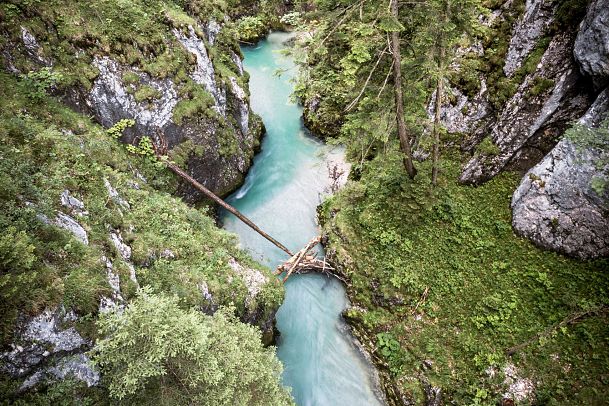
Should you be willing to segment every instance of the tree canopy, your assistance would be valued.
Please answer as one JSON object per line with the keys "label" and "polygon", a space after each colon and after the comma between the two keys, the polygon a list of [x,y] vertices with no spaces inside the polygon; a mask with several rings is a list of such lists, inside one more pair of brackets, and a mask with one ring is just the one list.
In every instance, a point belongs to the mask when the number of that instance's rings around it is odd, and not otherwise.
{"label": "tree canopy", "polygon": [[154,294],[148,289],[141,289],[136,298],[123,310],[117,309],[102,316],[98,322],[99,332],[102,337],[93,352],[94,359],[102,371],[111,396],[120,401],[131,404],[190,405],[194,404],[217,405],[292,405],[291,395],[280,383],[282,367],[272,347],[263,348],[258,328],[238,322],[231,308],[221,309],[212,316],[206,315],[195,309],[183,310],[176,297]]}

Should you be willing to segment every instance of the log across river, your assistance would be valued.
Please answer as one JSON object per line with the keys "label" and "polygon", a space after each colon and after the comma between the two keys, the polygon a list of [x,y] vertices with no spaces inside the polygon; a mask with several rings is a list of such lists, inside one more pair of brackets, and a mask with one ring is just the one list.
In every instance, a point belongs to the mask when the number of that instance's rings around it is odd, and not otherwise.
{"label": "log across river", "polygon": [[[267,131],[259,154],[242,187],[226,201],[233,206],[292,251],[297,252],[319,233],[315,220],[316,207],[331,184],[327,163],[342,160],[342,152],[331,150],[322,143],[308,135],[302,124],[302,108],[289,101],[293,88],[292,79],[296,72],[291,58],[280,53],[291,34],[273,33],[257,45],[243,48],[245,68],[250,75],[250,88],[252,108],[264,121]],[[298,405],[380,405],[375,393],[374,370],[354,345],[340,314],[348,304],[344,287],[338,280],[318,274],[292,275],[286,283],[286,298],[277,315],[277,326],[281,334],[277,352],[284,365],[283,384],[292,388],[292,393]],[[224,228],[238,234],[242,245],[255,259],[274,268],[288,259],[286,254],[227,211],[223,216]],[[281,76],[274,75],[279,68],[284,72]]]}

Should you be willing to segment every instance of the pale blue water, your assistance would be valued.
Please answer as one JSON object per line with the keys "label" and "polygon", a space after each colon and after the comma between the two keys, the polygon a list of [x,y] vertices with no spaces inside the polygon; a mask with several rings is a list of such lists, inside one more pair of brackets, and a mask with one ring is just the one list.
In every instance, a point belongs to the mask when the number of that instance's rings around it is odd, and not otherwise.
{"label": "pale blue water", "polygon": [[[250,88],[252,108],[263,120],[267,129],[262,148],[242,188],[227,200],[271,235],[295,252],[320,232],[315,222],[315,209],[329,185],[327,162],[343,159],[340,151],[331,151],[321,143],[306,134],[301,121],[302,107],[288,101],[294,87],[290,81],[296,73],[291,58],[279,54],[290,34],[272,33],[255,47],[243,47],[244,65],[250,76]],[[281,333],[277,352],[284,365],[284,384],[292,388],[292,393],[298,405],[380,405],[374,393],[371,368],[351,342],[340,313],[348,304],[344,287],[335,279],[319,275],[298,275],[290,277],[286,285],[286,299],[277,314],[277,327]],[[286,254],[262,238],[230,214],[224,213],[223,224],[226,229],[239,234],[242,246],[261,262],[273,267],[287,259]],[[277,69],[287,70],[279,77],[274,74]]]}

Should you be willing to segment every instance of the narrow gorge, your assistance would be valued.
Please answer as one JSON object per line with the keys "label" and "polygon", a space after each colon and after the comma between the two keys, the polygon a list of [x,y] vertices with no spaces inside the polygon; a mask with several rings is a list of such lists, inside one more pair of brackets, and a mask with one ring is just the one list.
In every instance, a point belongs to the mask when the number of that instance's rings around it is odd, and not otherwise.
{"label": "narrow gorge", "polygon": [[[414,2],[350,0],[108,0],[93,2],[58,0],[8,0],[0,2],[0,403],[4,405],[536,405],[605,404],[609,384],[609,0],[426,0]],[[277,275],[276,268],[318,235],[321,243],[311,251],[330,268],[306,274]],[[200,191],[209,189],[289,249],[282,251]]]}

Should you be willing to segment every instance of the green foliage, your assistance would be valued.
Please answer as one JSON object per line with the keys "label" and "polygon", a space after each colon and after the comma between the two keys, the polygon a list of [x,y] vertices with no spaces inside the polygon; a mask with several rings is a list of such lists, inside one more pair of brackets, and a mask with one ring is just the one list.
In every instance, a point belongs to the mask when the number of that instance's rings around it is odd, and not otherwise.
{"label": "green foliage", "polygon": [[152,161],[156,161],[156,154],[152,140],[147,136],[143,136],[139,141],[137,146],[130,144],[125,147],[130,153],[142,156],[152,160]]}
{"label": "green foliage", "polygon": [[261,17],[257,16],[247,16],[242,18],[237,21],[237,31],[238,39],[242,41],[249,42],[254,42],[263,36],[267,29]]}
{"label": "green foliage", "polygon": [[134,85],[140,82],[140,76],[133,72],[127,72],[123,74],[122,79],[124,84],[127,85]]}
{"label": "green foliage", "polygon": [[302,17],[302,13],[298,12],[299,11],[295,11],[283,15],[280,19],[281,23],[289,25],[295,27],[300,26],[303,22]]}
{"label": "green foliage", "polygon": [[381,332],[376,335],[377,339],[377,346],[381,355],[386,359],[390,366],[390,371],[395,375],[399,374],[403,355],[401,350],[399,341],[395,339],[392,333]]}
{"label": "green foliage", "polygon": [[203,88],[191,80],[189,80],[181,86],[178,92],[181,99],[174,108],[172,119],[176,124],[181,125],[188,119],[196,119],[200,114],[209,117],[216,117],[214,110],[212,108],[215,102],[212,95]]}
{"label": "green foliage", "polygon": [[124,311],[117,311],[103,315],[98,321],[99,331],[104,338],[98,341],[94,351],[94,359],[101,369],[107,382],[111,396],[131,404],[160,404],[189,405],[195,403],[211,405],[281,405],[292,404],[289,392],[280,385],[282,366],[275,356],[274,348],[263,348],[260,339],[260,332],[254,327],[240,323],[232,314],[232,308],[221,310],[209,317],[196,310],[184,310],[180,308],[178,298],[152,294],[150,290],[142,290]]}
{"label": "green foliage", "polygon": [[[62,304],[80,317],[75,327],[88,339],[95,340],[97,336],[96,322],[101,298],[112,296],[102,255],[112,261],[115,273],[119,276],[122,295],[128,300],[134,296],[135,287],[130,280],[128,267],[109,241],[109,229],[120,230],[126,244],[131,246],[136,275],[141,286],[152,286],[157,291],[179,296],[183,306],[213,311],[215,307],[235,303],[239,316],[267,323],[284,298],[282,286],[271,283],[265,284],[259,294],[245,303],[248,292],[244,282],[227,264],[233,259],[272,280],[272,273],[256,263],[237,247],[235,237],[217,228],[212,218],[205,211],[192,208],[166,192],[175,190],[176,180],[167,170],[162,170],[145,156],[129,154],[125,147],[115,140],[133,121],[121,121],[108,132],[88,118],[69,109],[47,95],[39,102],[29,98],[14,76],[0,73],[0,178],[0,274],[0,341],[4,347],[14,340],[15,326],[19,317],[32,316]],[[17,404],[105,404],[108,397],[104,390],[78,385],[52,384],[35,392],[20,394]],[[58,211],[73,217],[88,233],[89,245],[82,244],[70,233],[52,224]],[[0,398],[13,397],[21,382],[0,372]],[[65,189],[84,203],[86,214],[81,215],[62,205],[59,198]],[[108,180],[124,200],[129,201],[130,209],[118,205],[108,194],[103,179]],[[213,305],[201,295],[200,287],[204,282],[213,298]],[[149,154],[151,145],[148,139],[137,147]],[[239,372],[247,375],[251,364],[244,362]],[[227,380],[233,379],[232,371],[225,370]],[[183,399],[189,392],[183,391],[178,398]],[[236,336],[243,337],[239,326]],[[252,373],[259,371],[253,363]],[[260,344],[258,331],[254,335]],[[262,356],[253,348],[252,353]]]}
{"label": "green foliage", "polygon": [[39,101],[46,96],[48,91],[57,85],[63,80],[63,76],[61,73],[54,71],[49,67],[45,67],[37,71],[31,71],[27,74],[21,75],[22,83],[26,90],[26,95],[33,100]]}
{"label": "green foliage", "polygon": [[143,85],[138,87],[134,94],[135,100],[140,103],[144,101],[150,102],[161,97],[160,91],[148,85]]}
{"label": "green foliage", "polygon": [[111,127],[106,130],[106,133],[110,136],[115,139],[119,139],[123,136],[123,132],[128,128],[135,126],[135,120],[131,119],[121,119]]}
{"label": "green foliage", "polygon": [[578,25],[584,17],[586,13],[587,5],[589,4],[589,0],[555,0],[554,3],[556,4],[555,19],[554,25],[556,26],[555,29],[576,29]]}
{"label": "green foliage", "polygon": [[600,173],[594,177],[591,182],[592,189],[600,196],[606,192],[609,184],[609,118],[605,118],[598,126],[592,127],[578,123],[575,124],[565,132],[565,137],[576,145],[578,152],[581,152],[587,149],[591,149],[597,151],[597,156],[593,163]]}
{"label": "green foliage", "polygon": [[495,144],[490,136],[486,136],[476,147],[476,152],[481,153],[479,154],[490,156],[494,156],[499,155],[500,151],[499,147]]}
{"label": "green foliage", "polygon": [[[501,369],[508,361],[516,365],[520,374],[533,380],[539,393],[550,393],[556,404],[594,404],[607,396],[605,381],[609,356],[606,344],[606,315],[600,314],[581,320],[524,347],[511,357],[504,355],[507,349],[524,342],[576,312],[608,304],[607,261],[581,262],[537,249],[527,240],[516,237],[512,231],[509,200],[519,178],[506,173],[477,188],[457,185],[460,163],[455,157],[445,159],[439,188],[432,189],[427,174],[429,162],[420,164],[421,170],[415,181],[410,181],[404,171],[397,146],[393,145],[387,152],[363,165],[360,180],[352,183],[323,205],[324,229],[329,238],[329,250],[334,253],[349,277],[351,298],[355,305],[366,310],[347,314],[359,330],[376,339],[378,354],[387,362],[397,385],[422,375],[446,390],[446,400],[459,404],[496,404],[506,389],[501,378],[491,379],[485,371],[490,367]],[[425,360],[432,361],[432,368],[420,368]],[[418,392],[405,383],[404,391]],[[569,374],[564,374],[565,365],[569,365]],[[581,392],[582,387],[595,389]]]}
{"label": "green foliage", "polygon": [[533,96],[537,96],[546,92],[549,90],[553,89],[555,84],[554,80],[548,79],[541,77],[536,77],[533,81],[532,86],[529,90],[529,94]]}
{"label": "green foliage", "polygon": [[0,238],[0,269],[5,272],[15,269],[30,270],[37,259],[34,253],[35,247],[32,240],[24,230],[19,231],[13,226],[9,226]]}

